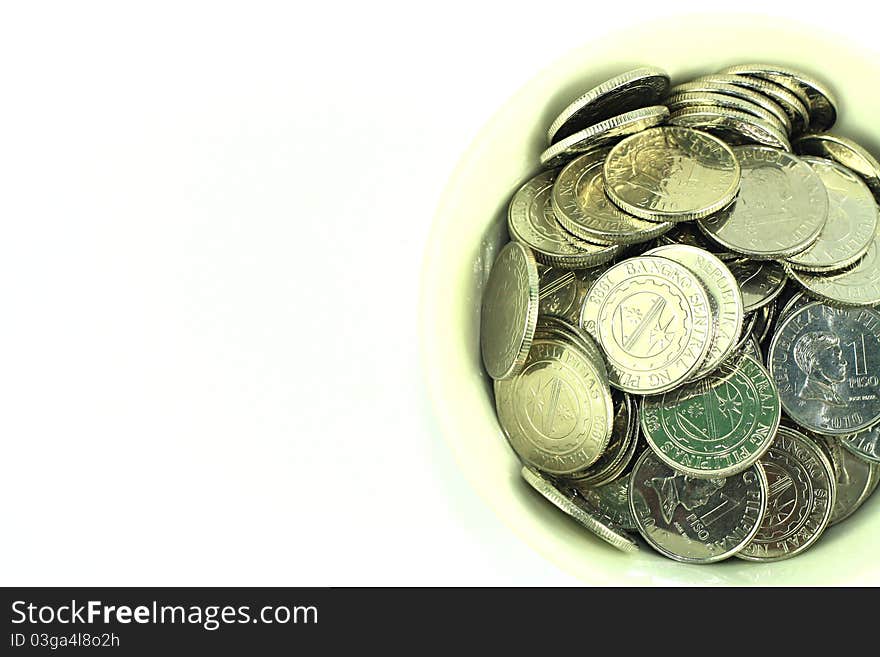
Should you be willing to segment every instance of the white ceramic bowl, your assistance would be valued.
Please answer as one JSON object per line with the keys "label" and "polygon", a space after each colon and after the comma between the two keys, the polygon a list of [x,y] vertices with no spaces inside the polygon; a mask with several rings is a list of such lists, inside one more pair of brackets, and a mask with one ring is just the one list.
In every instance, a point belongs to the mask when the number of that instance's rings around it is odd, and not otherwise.
{"label": "white ceramic bowl", "polygon": [[479,347],[479,317],[482,286],[499,247],[507,240],[505,221],[508,201],[517,187],[537,171],[538,155],[545,145],[547,126],[568,102],[604,79],[639,65],[655,65],[669,70],[675,83],[737,63],[766,62],[794,65],[831,84],[840,101],[841,117],[834,131],[855,138],[875,153],[880,153],[880,58],[876,52],[860,50],[836,37],[795,25],[760,24],[755,18],[723,20],[717,17],[652,23],[589,43],[556,62],[516,93],[484,127],[452,175],[433,224],[423,271],[420,328],[424,374],[438,432],[447,441],[467,479],[491,508],[521,537],[550,560],[587,583],[617,585],[738,584],[880,584],[880,492],[848,521],[828,532],[813,548],[791,560],[763,565],[734,559],[718,564],[702,566],[680,564],[663,558],[646,546],[636,555],[621,554],[572,522],[539,497],[520,480],[518,462],[503,437],[495,415],[491,382],[481,367]]}

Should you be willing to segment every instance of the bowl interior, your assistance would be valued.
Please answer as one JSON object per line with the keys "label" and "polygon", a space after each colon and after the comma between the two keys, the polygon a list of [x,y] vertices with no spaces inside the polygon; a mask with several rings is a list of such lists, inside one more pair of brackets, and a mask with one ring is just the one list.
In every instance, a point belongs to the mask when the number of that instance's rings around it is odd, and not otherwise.
{"label": "bowl interior", "polygon": [[880,562],[875,555],[880,529],[880,492],[849,520],[831,530],[810,550],[791,560],[767,564],[748,563],[737,559],[706,566],[683,565],[661,557],[646,546],[636,555],[620,554],[552,508],[520,479],[518,462],[505,440],[496,420],[491,382],[481,366],[479,347],[479,319],[481,291],[497,251],[508,240],[505,223],[508,200],[519,185],[537,171],[538,156],[545,144],[547,126],[568,102],[604,79],[639,65],[656,65],[670,72],[674,84],[737,63],[771,62],[795,66],[829,84],[838,97],[842,113],[834,132],[853,137],[876,154],[880,154],[880,95],[876,81],[880,78],[880,57],[846,42],[842,37],[795,24],[783,26],[762,24],[757,18],[716,17],[651,23],[589,43],[554,63],[516,93],[485,126],[460,162],[445,191],[431,231],[423,270],[420,327],[422,364],[437,431],[446,440],[469,483],[506,523],[535,549],[573,575],[593,584],[880,584]]}

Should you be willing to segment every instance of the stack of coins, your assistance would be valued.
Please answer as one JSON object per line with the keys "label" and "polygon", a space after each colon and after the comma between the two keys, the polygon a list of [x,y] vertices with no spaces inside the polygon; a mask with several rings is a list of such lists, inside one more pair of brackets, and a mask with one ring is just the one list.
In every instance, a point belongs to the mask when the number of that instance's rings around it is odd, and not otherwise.
{"label": "stack of coins", "polygon": [[499,252],[483,294],[481,344],[484,365],[494,384],[498,422],[522,465],[522,477],[553,504],[602,539],[624,551],[638,550],[638,536],[662,555],[688,563],[712,563],[734,556],[759,562],[789,558],[814,545],[827,528],[853,515],[880,483],[880,267],[877,200],[880,196],[880,163],[853,140],[831,134],[839,108],[827,86],[792,68],[760,64],[735,66],[672,87],[666,72],[647,66],[620,75],[577,97],[550,126],[540,171],[513,194],[507,218],[511,241]]}

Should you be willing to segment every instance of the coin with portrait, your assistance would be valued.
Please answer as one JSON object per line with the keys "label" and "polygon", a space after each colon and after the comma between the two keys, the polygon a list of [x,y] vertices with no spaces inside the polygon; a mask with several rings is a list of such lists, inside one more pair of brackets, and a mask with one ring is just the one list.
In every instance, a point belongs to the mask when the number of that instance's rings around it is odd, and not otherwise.
{"label": "coin with portrait", "polygon": [[652,221],[687,221],[707,216],[727,206],[737,194],[740,184],[740,166],[730,147],[719,139],[703,132],[686,128],[669,126],[649,129],[625,139],[611,149],[604,166],[605,191],[614,204],[626,212],[640,218]]}
{"label": "coin with portrait", "polygon": [[762,466],[757,462],[743,472],[726,478],[698,478],[676,471],[661,461],[653,451],[647,449],[638,460],[631,475],[630,494],[630,506],[639,531],[645,540],[658,552],[675,560],[690,563],[710,563],[720,561],[734,555],[755,536],[763,519],[767,502],[768,485]]}
{"label": "coin with portrait", "polygon": [[768,359],[770,372],[777,385],[784,410],[798,424],[809,430],[828,435],[844,435],[858,432],[880,421],[880,329],[880,312],[872,308],[839,308],[815,302],[789,314],[778,326],[770,345]]}
{"label": "coin with portrait", "polygon": [[852,453],[863,459],[876,464],[880,464],[880,424],[874,426],[857,433],[840,437],[841,444]]}
{"label": "coin with portrait", "polygon": [[773,259],[794,255],[804,250],[816,241],[828,217],[828,197],[823,182],[808,164],[792,154],[763,146],[741,146],[734,149],[742,170],[741,189],[736,201],[726,210],[700,220],[700,226],[709,237],[727,249],[747,255],[750,259]]}

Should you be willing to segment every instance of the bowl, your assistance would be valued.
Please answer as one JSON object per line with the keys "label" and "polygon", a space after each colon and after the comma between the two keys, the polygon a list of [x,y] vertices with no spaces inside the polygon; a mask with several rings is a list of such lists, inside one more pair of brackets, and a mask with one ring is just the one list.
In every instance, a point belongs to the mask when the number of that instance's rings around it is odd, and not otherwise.
{"label": "bowl", "polygon": [[496,418],[491,381],[482,368],[479,345],[481,291],[498,250],[507,240],[506,209],[513,192],[538,170],[538,156],[546,144],[546,130],[557,114],[573,99],[605,79],[640,65],[660,66],[672,74],[673,84],[738,63],[772,62],[797,67],[830,84],[839,99],[841,114],[834,132],[854,138],[875,154],[880,154],[880,95],[876,81],[880,78],[880,57],[814,27],[791,24],[781,26],[754,18],[714,16],[647,23],[591,42],[559,59],[522,87],[485,125],[459,163],[444,192],[429,236],[421,282],[420,333],[422,368],[436,432],[447,442],[462,472],[479,495],[514,532],[545,557],[584,582],[597,585],[809,585],[880,584],[880,563],[875,554],[880,534],[880,492],[849,520],[830,529],[813,548],[790,560],[764,564],[732,559],[712,565],[687,565],[668,560],[644,545],[637,555],[619,553],[556,510],[520,479],[518,460],[506,442]]}

